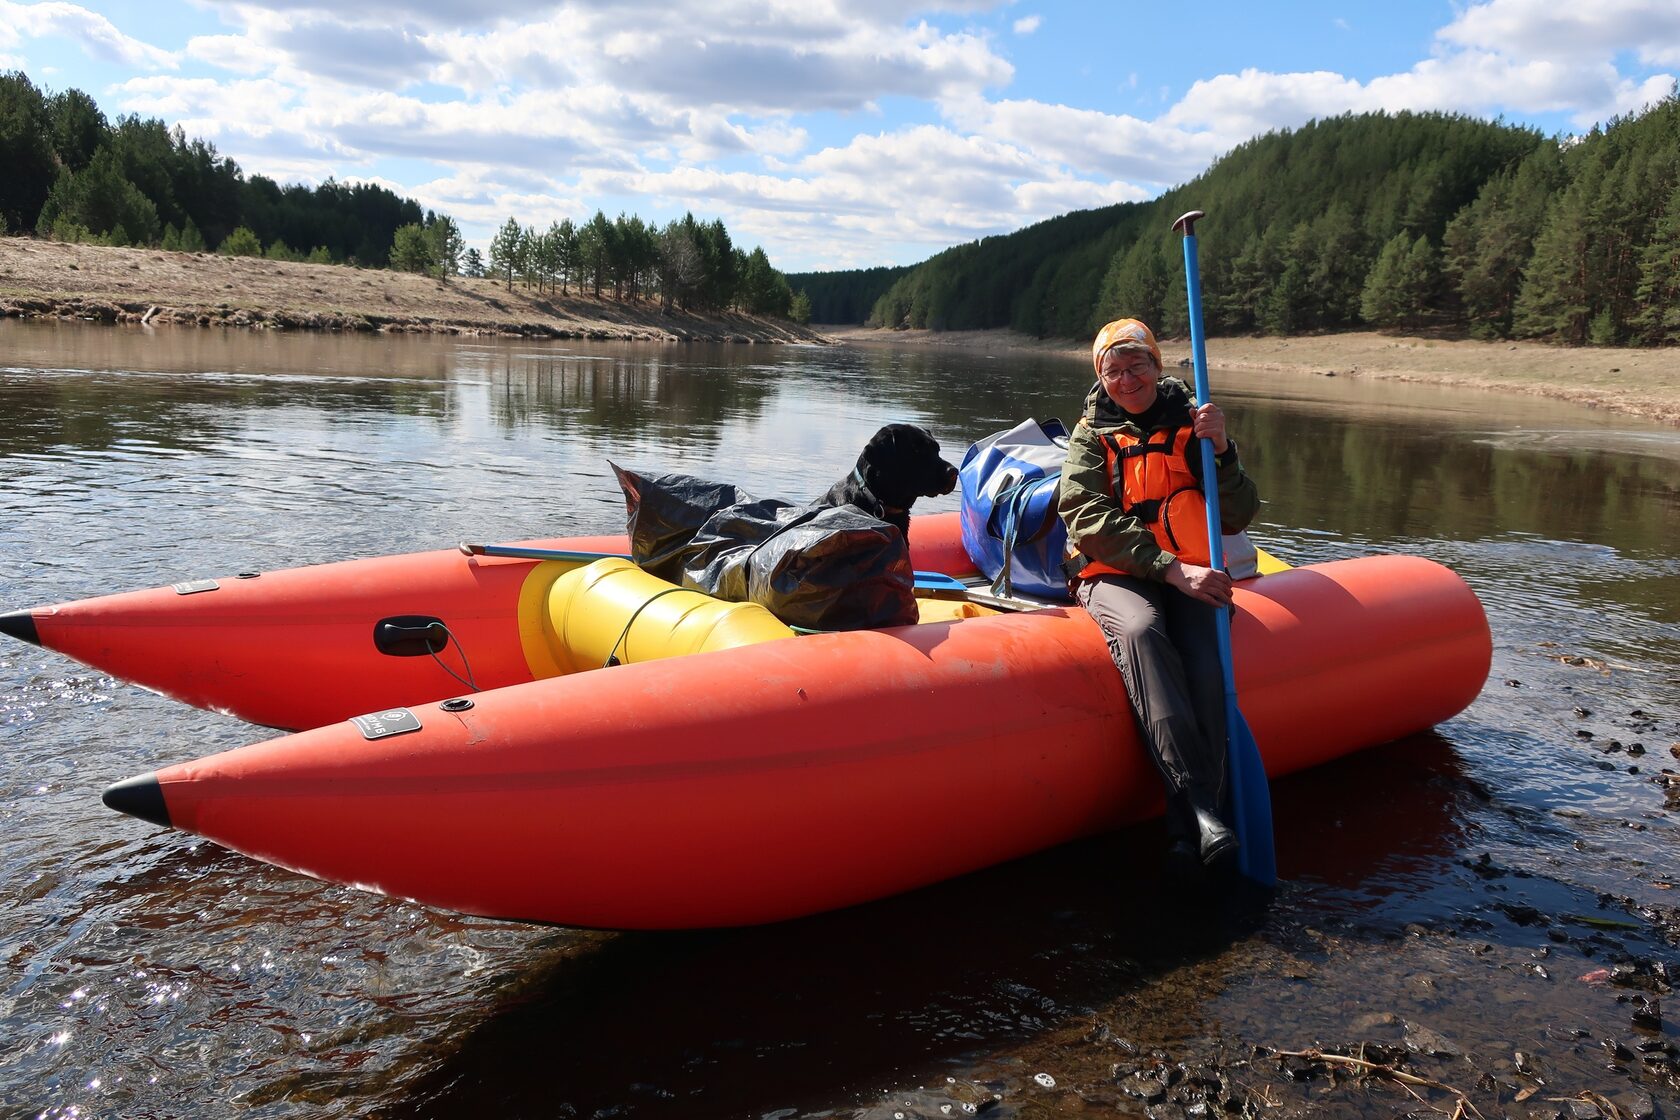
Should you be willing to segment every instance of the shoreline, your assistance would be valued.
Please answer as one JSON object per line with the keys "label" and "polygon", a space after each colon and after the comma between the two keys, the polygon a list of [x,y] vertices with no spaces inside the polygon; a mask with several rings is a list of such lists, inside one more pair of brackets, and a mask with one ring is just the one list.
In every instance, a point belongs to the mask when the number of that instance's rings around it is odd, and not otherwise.
{"label": "shoreline", "polygon": [[446,283],[421,274],[208,254],[70,244],[22,237],[0,237],[0,316],[152,325],[167,324],[285,330],[423,333],[607,340],[822,344],[823,336],[793,322],[732,313],[708,314],[662,312],[654,302],[539,292],[496,280],[453,277]]}
{"label": "shoreline", "polygon": [[[1413,382],[1476,390],[1537,396],[1625,414],[1680,428],[1680,348],[1567,348],[1531,342],[1489,342],[1362,331],[1306,336],[1209,338],[1206,343],[1208,362],[1214,368]],[[1004,329],[948,332],[880,329],[829,325],[816,327],[835,342],[851,345],[932,346],[995,354],[1027,352],[1089,360],[1089,347],[1060,340],[1039,340]],[[1168,369],[1190,362],[1190,344],[1186,338],[1161,340],[1162,356]]]}
{"label": "shoreline", "polygon": [[[738,314],[665,313],[648,301],[543,293],[495,280],[454,277],[447,283],[414,273],[103,246],[0,237],[0,316],[117,323],[335,332],[425,333],[592,340],[944,347],[978,353],[1032,352],[1087,359],[1088,346],[1058,339],[1041,340],[1002,329],[975,331],[886,330],[846,325],[811,325]],[[1680,348],[1570,348],[1532,342],[1493,342],[1361,331],[1288,337],[1225,337],[1206,340],[1210,366],[1238,370],[1402,381],[1548,398],[1680,427]],[[1168,368],[1189,363],[1188,339],[1166,339],[1161,348]]]}

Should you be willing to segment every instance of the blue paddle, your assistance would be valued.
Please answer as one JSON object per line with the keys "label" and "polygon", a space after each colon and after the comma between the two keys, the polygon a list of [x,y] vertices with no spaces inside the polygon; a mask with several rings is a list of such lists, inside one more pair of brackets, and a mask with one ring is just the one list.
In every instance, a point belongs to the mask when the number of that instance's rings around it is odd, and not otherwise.
{"label": "blue paddle", "polygon": [[[461,542],[458,547],[463,554],[497,557],[575,562],[585,563],[608,558],[632,559],[628,554],[616,553],[563,550],[528,547]],[[916,588],[964,592],[970,591],[967,586],[953,577],[938,572],[918,571],[914,573]]]}
{"label": "blue paddle", "polygon": [[[1234,826],[1239,838],[1238,868],[1244,876],[1263,887],[1274,887],[1277,878],[1269,787],[1263,761],[1237,702],[1228,611],[1216,610],[1216,632],[1223,677],[1227,731],[1227,747]],[[1195,209],[1176,219],[1173,228],[1182,232],[1194,372],[1196,401],[1202,405],[1210,400],[1202,316],[1200,284],[1194,223],[1205,215]],[[1199,440],[1212,568],[1223,569],[1225,565],[1218,497],[1216,455],[1210,439]]]}

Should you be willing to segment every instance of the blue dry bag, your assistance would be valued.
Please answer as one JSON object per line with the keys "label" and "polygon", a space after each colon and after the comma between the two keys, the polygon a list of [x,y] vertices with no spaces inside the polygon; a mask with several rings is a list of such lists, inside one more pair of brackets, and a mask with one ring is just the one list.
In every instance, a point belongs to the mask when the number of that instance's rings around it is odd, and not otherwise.
{"label": "blue dry bag", "polygon": [[1056,491],[1067,449],[1068,433],[1062,422],[1053,418],[1042,423],[1031,419],[971,445],[960,467],[962,541],[969,556],[981,572],[993,581],[994,593],[1060,600],[1068,600],[1068,581],[1061,566],[1067,540],[1066,529],[1056,511]]}

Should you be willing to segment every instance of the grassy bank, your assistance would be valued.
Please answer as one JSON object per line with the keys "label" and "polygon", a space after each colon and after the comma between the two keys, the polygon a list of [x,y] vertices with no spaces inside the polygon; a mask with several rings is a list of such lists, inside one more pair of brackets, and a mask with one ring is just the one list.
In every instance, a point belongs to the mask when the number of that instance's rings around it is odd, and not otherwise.
{"label": "grassy bank", "polygon": [[369,330],[679,341],[793,342],[821,341],[820,336],[791,322],[730,314],[661,313],[657,303],[541,293],[491,280],[452,278],[446,283],[417,274],[249,258],[69,244],[21,238],[0,238],[0,315],[112,321],[317,330]]}
{"label": "grassy bank", "polygon": [[[1535,343],[1452,340],[1368,332],[1289,337],[1244,337],[1208,339],[1207,348],[1210,367],[1424,382],[1471,389],[1536,395],[1627,413],[1680,427],[1680,349],[1566,348]],[[820,327],[830,337],[852,344],[947,346],[994,353],[1013,351],[1062,352],[1088,361],[1089,346],[1033,339],[1006,331],[932,332]],[[1169,367],[1189,358],[1188,340],[1164,341],[1162,354]]]}

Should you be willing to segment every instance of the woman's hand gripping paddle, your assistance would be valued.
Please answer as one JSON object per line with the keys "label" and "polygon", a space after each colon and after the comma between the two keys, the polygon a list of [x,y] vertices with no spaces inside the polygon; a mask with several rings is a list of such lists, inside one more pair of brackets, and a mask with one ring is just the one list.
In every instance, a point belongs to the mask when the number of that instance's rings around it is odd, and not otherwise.
{"label": "woman's hand gripping paddle", "polygon": [[[1239,838],[1238,868],[1246,878],[1267,889],[1275,885],[1277,879],[1269,786],[1262,758],[1237,704],[1228,611],[1216,610],[1216,632],[1224,682],[1228,761],[1234,826]],[[1205,215],[1199,210],[1186,213],[1175,221],[1173,228],[1182,232],[1197,405],[1206,404],[1210,400],[1203,328],[1197,246],[1193,225]],[[1224,569],[1224,563],[1215,456],[1211,439],[1199,440],[1211,556],[1210,567]]]}

